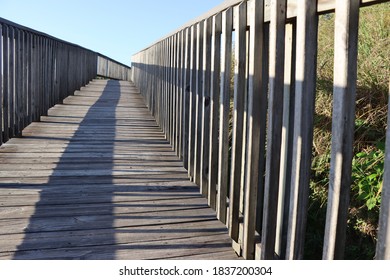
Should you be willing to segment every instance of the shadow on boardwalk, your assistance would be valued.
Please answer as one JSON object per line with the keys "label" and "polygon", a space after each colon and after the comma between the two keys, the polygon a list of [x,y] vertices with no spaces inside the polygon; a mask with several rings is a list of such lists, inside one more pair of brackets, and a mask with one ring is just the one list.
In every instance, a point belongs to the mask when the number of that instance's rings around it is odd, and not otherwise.
{"label": "shadow on boardwalk", "polygon": [[[0,161],[13,160],[18,163],[18,157],[27,158],[32,169],[17,171],[24,176],[18,179],[0,178],[0,194],[6,192],[18,195],[23,201],[13,201],[11,196],[3,203],[11,210],[0,214],[0,224],[4,227],[0,234],[6,237],[0,249],[0,259],[29,259],[236,259],[225,226],[217,220],[215,214],[207,205],[207,201],[200,196],[198,187],[188,181],[187,173],[167,142],[164,136],[145,106],[141,97],[134,87],[117,81],[108,81],[102,93],[102,82],[92,84],[66,101],[66,105],[58,106],[31,129],[27,129],[23,138],[14,141],[20,155],[7,152],[0,154]],[[31,148],[22,148],[28,142]],[[4,147],[3,152],[13,147]]]}

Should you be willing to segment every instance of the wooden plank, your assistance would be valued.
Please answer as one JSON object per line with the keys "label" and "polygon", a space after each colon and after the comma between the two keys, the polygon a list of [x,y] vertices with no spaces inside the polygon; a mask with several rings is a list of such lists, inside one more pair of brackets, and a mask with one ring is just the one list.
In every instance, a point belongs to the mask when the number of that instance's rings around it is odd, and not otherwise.
{"label": "wooden plank", "polygon": [[243,151],[244,127],[244,106],[246,90],[246,79],[245,75],[246,63],[246,41],[247,11],[246,2],[244,2],[236,8],[234,21],[235,29],[235,45],[234,83],[234,92],[233,125],[232,138],[231,161],[230,186],[229,221],[229,233],[233,240],[238,242],[239,230],[240,202],[241,178]]}
{"label": "wooden plank", "polygon": [[[215,212],[207,206],[207,200],[200,195],[197,186],[188,180],[187,173],[156,124],[146,128],[142,125],[150,125],[149,114],[138,92],[112,82],[100,83],[101,91],[98,99],[98,86],[89,87],[66,99],[63,105],[57,106],[49,111],[49,116],[24,129],[36,137],[13,139],[0,148],[0,234],[8,238],[0,240],[0,259],[51,259],[78,258],[86,252],[92,258],[128,258],[136,253],[139,258],[189,258],[193,255],[198,258],[225,257],[237,258],[232,251],[226,227],[216,219]],[[157,245],[168,249],[153,250]],[[112,83],[116,85],[114,90],[109,88]],[[131,246],[121,252],[122,246]],[[40,139],[49,134],[48,140]],[[150,248],[141,244],[152,244]],[[68,116],[58,118],[52,115]],[[119,127],[109,127],[119,123]],[[135,248],[130,255],[130,247]]]}
{"label": "wooden plank", "polygon": [[[73,259],[85,260],[89,259],[94,260],[99,259],[106,260],[115,259],[130,260],[176,258],[186,258],[190,260],[193,255],[203,255],[204,259],[208,259],[209,247],[213,247],[213,252],[221,252],[226,250],[230,244],[229,240],[222,234],[215,234],[206,236],[187,238],[180,238],[167,240],[146,242],[141,242],[137,244],[131,243],[120,243],[116,245],[97,245],[78,248],[72,247],[67,248],[67,250],[59,249],[45,250],[23,251],[13,256],[13,253],[4,253],[0,254],[1,259],[13,258],[25,260],[32,259],[36,260]],[[187,246],[189,242],[192,246]]]}
{"label": "wooden plank", "polygon": [[278,198],[280,167],[280,152],[283,110],[284,70],[285,23],[286,5],[286,0],[276,0],[271,7],[270,38],[269,73],[269,114],[268,121],[267,144],[266,176],[265,180],[264,201],[262,244],[261,259],[273,259],[274,256]]}
{"label": "wooden plank", "polygon": [[[379,223],[378,238],[376,250],[376,259],[381,260],[390,260],[390,228],[389,230],[390,222],[390,174],[389,170],[390,162],[390,130],[388,126],[386,133],[386,145],[385,164],[384,179],[382,189],[381,205],[379,217]],[[389,125],[390,122],[390,102],[388,105],[388,112],[387,121]],[[390,86],[389,88],[389,96],[390,94]]]}
{"label": "wooden plank", "polygon": [[188,160],[188,174],[191,179],[194,180],[195,168],[195,136],[196,138],[195,121],[196,123],[195,116],[196,92],[197,60],[197,38],[198,40],[197,31],[197,25],[191,26],[191,50],[190,79],[189,114],[189,127]]}
{"label": "wooden plank", "polygon": [[291,175],[292,155],[294,147],[293,144],[294,117],[295,91],[295,71],[296,35],[296,28],[295,23],[290,23],[286,25],[285,38],[285,56],[284,79],[283,108],[283,117],[281,146],[280,169],[279,190],[278,201],[276,235],[275,248],[275,252],[280,259],[285,259],[287,237],[289,208],[291,185]]}
{"label": "wooden plank", "polygon": [[208,184],[209,170],[210,139],[210,98],[211,76],[211,53],[212,21],[212,17],[204,21],[203,38],[204,36],[203,45],[203,58],[202,96],[201,102],[202,112],[200,126],[201,126],[200,143],[200,188],[201,192],[205,197],[209,197],[209,188]]}
{"label": "wooden plank", "polygon": [[15,46],[15,30],[12,26],[9,29],[9,62],[8,60],[9,66],[9,80],[8,91],[9,113],[9,137],[11,138],[15,136],[15,117],[16,113],[15,108],[15,94],[16,96],[15,81],[16,77],[15,76],[16,61]]}
{"label": "wooden plank", "polygon": [[[259,173],[264,172],[264,161],[261,156],[264,154],[265,135],[266,129],[265,125],[266,113],[267,95],[263,90],[263,71],[265,70],[263,66],[264,44],[264,26],[263,22],[264,10],[264,1],[255,0],[248,3],[249,16],[248,20],[250,28],[249,49],[249,67],[248,90],[248,127],[247,148],[246,171],[246,184],[244,218],[243,247],[243,257],[246,259],[254,259],[256,220],[259,188],[263,188],[262,180],[259,180]],[[262,170],[259,166],[263,166]]]}
{"label": "wooden plank", "polygon": [[306,228],[310,181],[313,134],[313,127],[315,103],[316,85],[317,35],[318,37],[318,18],[316,8],[316,3],[312,1],[304,1],[298,6],[297,25],[297,55],[296,59],[295,113],[294,130],[292,170],[291,177],[291,188],[290,207],[286,257],[288,259],[302,259],[306,232]]}
{"label": "wooden plank", "polygon": [[183,51],[184,49],[183,44],[184,32],[182,31],[177,34],[178,39],[177,48],[177,74],[176,72],[177,78],[177,98],[176,102],[178,107],[176,117],[176,124],[177,122],[176,129],[177,132],[176,137],[176,145],[175,149],[179,158],[182,158],[182,150],[183,128],[183,94],[184,90],[183,79],[184,74],[183,73],[183,60],[184,56]]}
{"label": "wooden plank", "polygon": [[3,51],[4,53],[3,46],[3,24],[0,23],[0,62],[1,72],[2,72],[0,76],[0,118],[0,147],[3,143],[3,130],[4,132],[3,123]]}
{"label": "wooden plank", "polygon": [[359,12],[359,1],[342,1],[336,2],[335,33],[335,52],[334,59],[335,63],[334,76],[332,134],[331,164],[329,188],[323,255],[323,259],[338,259],[343,258],[345,245],[347,218],[349,203],[349,196],[351,181],[351,170],[353,151],[353,144],[355,121],[355,104],[357,72],[357,50],[358,34]]}
{"label": "wooden plank", "polygon": [[9,90],[10,78],[9,71],[10,73],[9,64],[10,57],[9,54],[9,26],[4,25],[2,29],[3,51],[2,56],[3,54],[3,93],[2,97],[3,115],[3,135],[2,139],[3,143],[8,141],[10,137],[9,136],[9,101],[8,103],[9,97]]}
{"label": "wooden plank", "polygon": [[190,117],[189,119],[190,113],[190,104],[191,94],[190,90],[191,66],[191,32],[190,28],[186,28],[184,36],[184,59],[183,63],[184,70],[184,76],[183,81],[184,85],[183,100],[183,138],[182,142],[183,164],[184,168],[189,171],[189,141]]}
{"label": "wooden plank", "polygon": [[218,219],[225,224],[227,223],[227,205],[228,181],[229,171],[228,167],[229,149],[229,121],[230,99],[230,88],[232,57],[231,59],[232,47],[233,15],[233,9],[229,9],[222,13],[222,32],[221,55],[221,79],[220,102],[219,146],[218,159],[218,184],[217,211]]}
{"label": "wooden plank", "polygon": [[[143,242],[159,241],[166,240],[170,242],[177,238],[190,238],[198,236],[201,232],[205,235],[213,235],[227,232],[222,226],[216,228],[215,221],[202,221],[192,222],[194,223],[169,223],[158,225],[154,225],[139,227],[128,226],[116,228],[117,232],[116,237],[117,243],[130,243],[135,244]],[[81,247],[101,245],[113,245],[111,239],[106,237],[112,235],[113,229],[107,228],[101,228],[103,229],[86,230],[43,232],[29,233],[26,238],[29,242],[24,246],[23,250],[35,250],[38,248],[42,250],[55,249],[66,249],[70,247]],[[23,242],[24,234],[12,234],[8,240],[2,239],[0,243],[3,251],[10,252],[15,252],[15,244]]]}
{"label": "wooden plank", "polygon": [[208,193],[209,193],[208,202],[211,208],[216,209],[217,200],[218,166],[218,152],[219,120],[220,110],[219,112],[220,96],[221,72],[221,44],[222,22],[222,12],[213,18],[211,60],[210,103],[210,150],[209,160]]}
{"label": "wooden plank", "polygon": [[203,71],[204,73],[203,64],[204,58],[203,53],[204,31],[203,33],[204,23],[203,21],[198,23],[197,34],[196,59],[196,79],[195,102],[195,112],[194,121],[195,119],[194,136],[195,140],[194,145],[194,182],[198,185],[200,185],[201,175],[200,162],[201,164],[201,131],[202,127],[201,126],[202,115],[203,109],[202,104],[203,96],[202,98],[203,76]]}

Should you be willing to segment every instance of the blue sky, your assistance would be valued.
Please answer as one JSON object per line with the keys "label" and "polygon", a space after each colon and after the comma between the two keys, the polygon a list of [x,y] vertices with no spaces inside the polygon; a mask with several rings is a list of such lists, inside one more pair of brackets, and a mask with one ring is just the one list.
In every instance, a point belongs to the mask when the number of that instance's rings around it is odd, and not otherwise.
{"label": "blue sky", "polygon": [[148,46],[192,19],[197,17],[223,2],[223,0],[109,0],[105,1],[97,0],[0,0],[0,17],[4,18],[79,45],[101,53],[121,62],[130,65],[131,55]]}

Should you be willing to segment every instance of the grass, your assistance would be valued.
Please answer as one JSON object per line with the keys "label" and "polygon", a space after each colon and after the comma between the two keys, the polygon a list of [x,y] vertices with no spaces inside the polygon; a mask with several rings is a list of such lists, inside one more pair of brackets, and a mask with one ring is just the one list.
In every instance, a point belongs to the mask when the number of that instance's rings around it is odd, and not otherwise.
{"label": "grass", "polygon": [[[387,108],[389,84],[390,54],[390,3],[385,3],[378,5],[361,9],[360,16],[358,55],[358,70],[354,154],[351,193],[351,201],[348,222],[346,252],[345,259],[373,259],[375,254],[380,196],[383,177],[384,145],[387,122]],[[321,258],[326,209],[327,193],[329,181],[332,108],[333,74],[333,53],[334,15],[325,15],[320,17],[319,31],[318,70],[315,125],[314,131],[312,176],[309,215],[305,256],[309,259],[317,259]]]}

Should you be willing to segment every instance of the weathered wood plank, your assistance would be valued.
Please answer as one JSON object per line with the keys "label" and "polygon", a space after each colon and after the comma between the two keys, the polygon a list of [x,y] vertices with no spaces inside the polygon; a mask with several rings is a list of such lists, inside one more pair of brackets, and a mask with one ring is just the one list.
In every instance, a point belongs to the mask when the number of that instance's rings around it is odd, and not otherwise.
{"label": "weathered wood plank", "polygon": [[243,257],[246,259],[253,259],[255,247],[255,232],[256,228],[258,195],[259,189],[264,187],[259,175],[264,171],[264,147],[266,129],[265,124],[267,100],[267,95],[263,90],[263,73],[266,69],[263,68],[264,44],[264,26],[263,22],[264,10],[264,1],[255,0],[248,3],[249,16],[248,20],[250,28],[249,63],[248,94],[248,128],[246,170],[246,186],[244,216],[243,249]]}
{"label": "weathered wood plank", "polygon": [[[390,260],[390,228],[389,230],[390,222],[390,174],[389,170],[390,166],[390,130],[389,126],[390,120],[390,102],[388,105],[388,114],[387,118],[388,126],[386,134],[386,143],[385,166],[384,179],[382,188],[382,192],[380,213],[379,222],[378,239],[376,251],[376,258],[379,260]],[[390,86],[389,88],[389,96],[390,94]]]}
{"label": "weathered wood plank", "polygon": [[4,132],[3,123],[3,51],[4,53],[3,46],[3,24],[0,23],[0,58],[1,72],[2,72],[0,75],[0,104],[1,102],[0,109],[0,147],[3,143],[3,130]]}
{"label": "weathered wood plank", "polygon": [[280,155],[283,109],[284,71],[285,26],[286,4],[286,0],[277,0],[271,2],[270,43],[269,66],[269,109],[267,143],[266,176],[265,180],[264,203],[261,259],[273,259],[274,256],[278,198],[280,167]]}
{"label": "weathered wood plank", "polygon": [[244,106],[247,85],[245,76],[246,74],[246,45],[247,7],[245,1],[236,8],[234,17],[235,37],[234,51],[235,55],[234,72],[234,92],[233,123],[232,138],[231,161],[230,186],[229,221],[229,233],[233,240],[238,242],[239,230],[240,202],[242,179],[243,151],[243,142],[245,138],[244,133]]}
{"label": "weathered wood plank", "polygon": [[202,93],[203,83],[203,76],[204,68],[203,70],[204,53],[203,49],[204,45],[204,26],[206,22],[202,21],[197,24],[197,34],[196,57],[196,67],[195,108],[195,114],[194,118],[195,122],[194,133],[195,142],[194,143],[194,182],[198,185],[200,185],[201,175],[201,171],[200,167],[201,163],[201,128],[202,130],[201,124],[203,109],[202,103],[203,97],[202,98],[203,92]]}
{"label": "weathered wood plank", "polygon": [[[161,255],[165,258],[184,258],[191,259],[191,255],[203,255],[206,260],[209,248],[213,248],[212,252],[226,252],[226,249],[230,247],[230,240],[223,234],[215,234],[213,235],[206,235],[188,238],[181,238],[141,242],[136,244],[132,243],[121,243],[117,244],[88,246],[79,248],[71,247],[65,249],[34,250],[22,251],[19,253],[10,252],[0,253],[0,259],[6,259],[10,258],[27,260],[32,259],[36,260],[73,259],[87,260],[88,259],[95,260],[100,259],[104,260],[117,259],[135,260],[152,259],[161,259]],[[238,257],[231,256],[235,259]]]}
{"label": "weathered wood plank", "polygon": [[331,158],[331,163],[329,189],[323,255],[323,259],[338,259],[343,258],[344,254],[350,189],[355,121],[355,106],[357,71],[357,50],[358,34],[359,12],[359,1],[337,1],[336,5],[335,28],[334,80],[333,99],[332,139]]}
{"label": "weathered wood plank", "polygon": [[203,59],[202,96],[201,102],[202,112],[200,126],[201,126],[200,133],[200,186],[201,192],[205,197],[209,197],[209,188],[208,184],[209,170],[210,137],[210,99],[211,77],[211,55],[212,23],[212,18],[208,18],[204,23],[203,36]]}
{"label": "weathered wood plank", "polygon": [[191,61],[190,68],[189,105],[189,118],[188,125],[189,123],[188,160],[188,174],[191,179],[194,180],[195,168],[195,146],[196,140],[195,142],[196,132],[195,127],[196,120],[195,116],[196,108],[195,110],[196,102],[196,95],[197,79],[196,81],[197,73],[197,39],[198,41],[197,31],[198,25],[191,26]]}
{"label": "weathered wood plank", "polygon": [[9,62],[10,58],[9,53],[9,27],[5,25],[2,28],[2,37],[3,43],[2,41],[3,51],[2,53],[3,57],[3,85],[2,104],[3,118],[3,122],[2,141],[5,142],[9,140],[9,101],[8,103],[10,77]]}
{"label": "weathered wood plank", "polygon": [[221,74],[220,97],[220,105],[219,141],[218,164],[218,184],[217,209],[218,218],[222,222],[226,224],[227,220],[227,208],[229,165],[228,161],[229,155],[229,122],[230,100],[230,86],[232,58],[231,59],[232,47],[233,15],[233,9],[229,9],[222,13],[222,32],[221,55]]}
{"label": "weathered wood plank", "polygon": [[197,258],[237,258],[230,247],[230,242],[225,225],[217,221],[215,212],[207,206],[207,200],[199,195],[199,188],[188,180],[187,172],[165,138],[164,134],[153,121],[137,91],[130,88],[118,87],[116,81],[98,81],[87,89],[82,89],[74,96],[68,98],[64,103],[51,109],[48,117],[44,117],[40,123],[34,123],[25,129],[23,138],[13,139],[0,148],[0,235],[8,237],[0,239],[0,259],[67,259],[87,258],[96,259],[134,259],[190,258],[193,254]]}
{"label": "weathered wood plank", "polygon": [[220,112],[219,108],[220,100],[221,65],[221,44],[222,22],[222,12],[213,18],[212,39],[211,61],[210,102],[210,135],[209,139],[210,147],[209,161],[208,192],[209,194],[208,201],[211,208],[216,209],[217,201],[218,168],[218,151],[219,121]]}
{"label": "weathered wood plank", "polygon": [[312,1],[303,1],[298,5],[297,18],[297,46],[295,88],[295,112],[293,144],[293,152],[291,180],[291,186],[290,207],[286,257],[288,259],[302,259],[306,232],[306,225],[310,182],[313,130],[314,112],[316,88],[316,68],[317,48],[318,20],[316,3]]}

